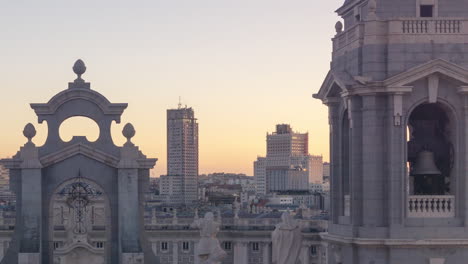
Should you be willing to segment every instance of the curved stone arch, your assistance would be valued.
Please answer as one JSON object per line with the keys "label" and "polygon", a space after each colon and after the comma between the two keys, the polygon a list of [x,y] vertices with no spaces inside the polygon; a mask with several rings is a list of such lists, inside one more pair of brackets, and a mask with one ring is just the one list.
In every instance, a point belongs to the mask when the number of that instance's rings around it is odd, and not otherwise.
{"label": "curved stone arch", "polygon": [[[102,193],[101,199],[104,203],[105,225],[106,227],[105,234],[106,243],[104,249],[104,263],[109,263],[109,257],[111,253],[110,242],[112,238],[111,235],[111,208],[109,199],[109,195],[106,193],[105,189],[101,187],[98,183],[90,179],[82,176],[80,180],[92,186]],[[48,202],[48,214],[49,224],[47,232],[49,233],[49,237],[53,242],[54,234],[54,202],[56,201],[59,191],[71,184],[76,182],[77,178],[67,179],[58,184],[54,189],[54,193],[50,197]],[[65,252],[69,252],[77,248],[84,248],[92,253],[96,253],[100,252],[87,243],[78,243],[63,250]],[[53,260],[54,256],[54,250],[53,243],[49,243],[49,255]]]}
{"label": "curved stone arch", "polygon": [[[442,98],[437,98],[437,103],[441,105],[445,110],[450,122],[454,127],[454,131],[457,132],[454,138],[455,139],[453,143],[455,148],[457,148],[456,152],[458,153],[460,147],[458,143],[461,142],[461,134],[459,130],[459,126],[461,119],[460,114],[457,110],[455,106],[448,101]],[[417,107],[422,105],[426,103],[429,103],[427,98],[424,98],[413,102],[407,109],[404,115],[405,119],[404,120],[404,127],[406,128],[409,124],[410,117],[411,115]],[[404,138],[407,139],[407,132],[405,128],[405,134]],[[407,152],[405,149],[405,161],[407,158]]]}
{"label": "curved stone arch", "polygon": [[[82,143],[95,143],[95,145],[106,146],[108,150],[116,152],[115,145],[112,138],[111,131],[112,122],[120,123],[121,116],[123,112],[127,107],[127,103],[111,103],[101,94],[88,88],[70,88],[61,92],[55,96],[45,104],[31,104],[31,108],[34,109],[40,123],[47,120],[47,125],[48,133],[45,145],[47,149],[45,153],[52,152],[69,144]],[[89,142],[82,138],[77,137],[69,142],[63,142],[58,131],[62,123],[68,119],[77,116],[85,117],[97,122],[99,129],[99,138],[94,142]]]}
{"label": "curved stone arch", "polygon": [[116,122],[120,122],[120,117],[121,115],[128,105],[129,104],[124,103],[118,104],[110,103],[108,99],[99,93],[95,91],[88,89],[69,89],[59,93],[53,97],[45,104],[31,104],[31,106],[35,111],[39,118],[39,122],[45,119],[45,115],[52,115],[56,113],[61,106],[65,105],[69,102],[73,100],[79,99],[91,102],[97,106],[104,115],[116,115]]}

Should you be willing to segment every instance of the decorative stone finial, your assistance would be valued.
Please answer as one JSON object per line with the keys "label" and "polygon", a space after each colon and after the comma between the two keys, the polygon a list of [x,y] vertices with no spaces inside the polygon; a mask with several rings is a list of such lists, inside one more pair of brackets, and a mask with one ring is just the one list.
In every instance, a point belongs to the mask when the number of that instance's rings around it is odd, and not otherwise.
{"label": "decorative stone finial", "polygon": [[77,80],[82,80],[81,75],[85,73],[86,71],[86,67],[84,63],[81,59],[78,59],[75,63],[73,67],[73,70],[75,74],[77,74],[78,77]]}
{"label": "decorative stone finial", "polygon": [[376,12],[377,8],[377,4],[375,0],[369,0],[368,5],[369,14],[368,15],[368,20],[376,20],[377,18]]}
{"label": "decorative stone finial", "polygon": [[341,33],[343,29],[343,25],[341,21],[338,21],[337,23],[336,21],[335,28],[337,34]]}
{"label": "decorative stone finial", "polygon": [[370,12],[374,12],[375,13],[377,8],[377,4],[375,0],[369,0],[368,8]]}
{"label": "decorative stone finial", "polygon": [[33,124],[29,123],[25,126],[25,127],[23,131],[23,135],[28,139],[28,142],[31,142],[32,138],[36,135],[36,130]]}
{"label": "decorative stone finial", "polygon": [[72,70],[73,68],[74,73],[77,74],[77,78],[73,81],[75,82],[70,82],[68,86],[73,89],[90,89],[90,83],[84,81],[81,77],[86,71],[86,67],[84,63],[81,59],[78,59],[74,64]]}
{"label": "decorative stone finial", "polygon": [[136,132],[132,124],[131,123],[127,123],[124,127],[122,132],[123,136],[127,138],[127,143],[129,143],[131,142],[131,138],[134,137]]}

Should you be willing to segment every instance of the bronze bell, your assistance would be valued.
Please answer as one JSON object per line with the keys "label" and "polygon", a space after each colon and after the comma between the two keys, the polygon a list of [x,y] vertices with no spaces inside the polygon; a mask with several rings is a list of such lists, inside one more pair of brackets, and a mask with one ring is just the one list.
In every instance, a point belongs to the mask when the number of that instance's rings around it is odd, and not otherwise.
{"label": "bronze bell", "polygon": [[439,175],[443,174],[441,172],[437,167],[435,163],[434,157],[434,153],[430,151],[424,150],[420,152],[419,152],[417,156],[416,162],[414,166],[413,170],[411,174],[415,176],[420,175]]}

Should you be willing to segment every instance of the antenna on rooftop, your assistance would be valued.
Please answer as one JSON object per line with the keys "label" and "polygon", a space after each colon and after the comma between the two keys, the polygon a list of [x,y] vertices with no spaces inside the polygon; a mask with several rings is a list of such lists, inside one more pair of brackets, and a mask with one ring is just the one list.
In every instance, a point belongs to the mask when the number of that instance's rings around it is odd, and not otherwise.
{"label": "antenna on rooftop", "polygon": [[182,105],[181,100],[181,96],[179,96],[178,110],[179,109],[180,109]]}

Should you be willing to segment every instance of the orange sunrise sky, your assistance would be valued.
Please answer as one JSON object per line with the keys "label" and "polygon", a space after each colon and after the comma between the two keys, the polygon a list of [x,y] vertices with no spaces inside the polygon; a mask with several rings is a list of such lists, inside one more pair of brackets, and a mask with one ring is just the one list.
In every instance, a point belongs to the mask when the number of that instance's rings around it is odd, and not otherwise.
{"label": "orange sunrise sky", "polygon": [[[319,2],[310,0],[286,1],[282,0],[228,1],[224,0],[118,1],[6,1],[0,10],[0,25],[2,36],[0,47],[1,96],[0,101],[1,116],[0,158],[13,156],[26,141],[22,134],[23,126],[31,121],[39,132],[33,141],[39,146],[45,142],[47,124],[37,124],[37,118],[28,103],[44,103],[57,93],[67,88],[67,84],[76,78],[71,68],[80,57],[88,68],[82,78],[91,83],[91,88],[106,96],[113,103],[129,103],[120,124],[113,124],[113,139],[120,146],[124,141],[121,131],[126,122],[132,122],[137,132],[133,140],[148,157],[159,158],[152,176],[166,174],[166,109],[177,107],[180,95],[183,104],[194,108],[199,124],[199,146],[200,174],[214,172],[233,172],[253,175],[253,162],[257,156],[265,155],[267,132],[273,132],[277,123],[289,123],[297,132],[309,132],[309,153],[324,156],[324,161],[328,161],[328,109],[318,100],[312,98],[312,94],[317,92],[328,70],[331,57],[331,39],[335,33],[334,25],[339,19],[334,12],[344,0],[336,0]],[[92,121],[76,119],[61,127],[62,138],[67,140],[73,135],[96,136],[97,130]]]}

